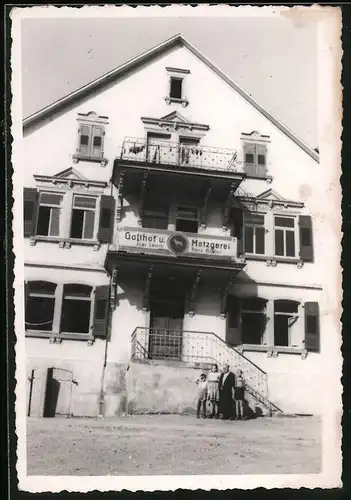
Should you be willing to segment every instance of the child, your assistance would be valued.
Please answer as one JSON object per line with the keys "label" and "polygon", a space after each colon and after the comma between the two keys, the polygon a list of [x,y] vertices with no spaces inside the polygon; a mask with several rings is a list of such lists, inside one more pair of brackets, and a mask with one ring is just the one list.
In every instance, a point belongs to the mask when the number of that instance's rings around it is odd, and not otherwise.
{"label": "child", "polygon": [[244,400],[245,388],[245,381],[243,377],[242,370],[238,370],[237,375],[235,381],[235,386],[234,395],[236,414],[236,420],[244,419],[243,404]]}
{"label": "child", "polygon": [[212,406],[212,410],[210,418],[219,418],[219,406],[218,408],[219,400],[219,381],[220,375],[217,364],[213,364],[207,378],[207,399],[211,402]]}
{"label": "child", "polygon": [[206,411],[207,389],[207,385],[206,376],[203,372],[200,377],[196,382],[198,385],[198,390],[197,411],[197,418],[200,418],[201,408],[202,407],[203,414],[203,418],[206,418]]}

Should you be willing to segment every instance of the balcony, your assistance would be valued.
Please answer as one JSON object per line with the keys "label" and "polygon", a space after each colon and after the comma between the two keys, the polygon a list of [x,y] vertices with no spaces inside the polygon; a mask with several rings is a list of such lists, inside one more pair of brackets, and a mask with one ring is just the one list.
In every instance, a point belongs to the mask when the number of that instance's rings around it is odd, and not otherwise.
{"label": "balcony", "polygon": [[236,238],[231,237],[211,236],[211,235],[187,233],[165,230],[143,228],[127,227],[118,228],[114,244],[110,246],[110,251],[115,252],[125,252],[129,253],[173,257],[182,257],[180,256],[202,259],[215,259],[227,261],[236,261],[237,257],[237,242]]}
{"label": "balcony", "polygon": [[190,168],[233,173],[241,173],[244,171],[237,160],[237,152],[234,150],[194,145],[188,145],[167,141],[149,140],[138,138],[132,138],[128,137],[124,139],[120,159],[126,161],[151,164],[155,165],[159,164],[175,166],[182,168]]}

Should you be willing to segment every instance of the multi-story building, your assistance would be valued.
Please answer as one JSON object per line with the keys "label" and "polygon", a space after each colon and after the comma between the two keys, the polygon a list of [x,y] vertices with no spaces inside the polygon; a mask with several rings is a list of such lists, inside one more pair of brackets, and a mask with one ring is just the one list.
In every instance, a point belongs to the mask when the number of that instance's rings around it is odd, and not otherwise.
{"label": "multi-story building", "polygon": [[325,308],[320,280],[322,267],[320,218],[316,217],[312,192],[320,177],[317,151],[311,149],[210,62],[179,34],[24,120],[24,165],[25,327],[28,378],[27,415],[114,415],[124,411],[135,412],[188,411],[194,402],[194,381],[199,371],[215,362],[243,370],[248,383],[249,404],[271,411],[317,413],[321,410],[319,393],[328,356],[328,335],[321,311]]}

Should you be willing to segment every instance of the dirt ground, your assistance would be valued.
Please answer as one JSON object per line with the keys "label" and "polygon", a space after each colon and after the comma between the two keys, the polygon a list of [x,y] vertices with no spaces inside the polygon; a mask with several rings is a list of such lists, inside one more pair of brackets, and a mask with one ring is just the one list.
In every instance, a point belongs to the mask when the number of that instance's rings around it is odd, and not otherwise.
{"label": "dirt ground", "polygon": [[44,419],[28,418],[27,429],[28,444],[27,449],[28,475],[122,475],[259,474],[319,473],[321,465],[321,422],[315,417],[277,417],[243,421],[198,420],[190,416],[167,415],[151,416],[129,416],[112,419],[100,419],[62,418]]}

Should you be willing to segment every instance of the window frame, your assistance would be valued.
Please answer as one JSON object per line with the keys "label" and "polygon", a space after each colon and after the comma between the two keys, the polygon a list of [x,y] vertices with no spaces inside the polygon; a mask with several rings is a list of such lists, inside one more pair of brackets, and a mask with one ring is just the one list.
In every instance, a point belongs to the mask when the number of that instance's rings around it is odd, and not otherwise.
{"label": "window frame", "polygon": [[[179,76],[174,75],[170,75],[169,82],[169,97],[170,99],[183,100],[184,92],[184,78]],[[175,81],[181,82],[180,85],[180,95],[179,97],[172,95],[172,82]]]}
{"label": "window frame", "polygon": [[[70,336],[72,335],[78,338],[83,337],[85,338],[90,336],[92,331],[94,318],[94,305],[95,307],[94,294],[95,290],[93,286],[87,285],[80,283],[65,283],[62,287],[62,296],[60,312],[60,324],[59,328],[61,336]],[[63,320],[64,299],[82,301],[86,302],[89,300],[90,304],[89,321],[88,328],[88,332],[74,332],[64,331],[62,326]],[[71,295],[65,296],[65,287],[71,285],[78,285],[88,287],[90,288],[90,297],[82,297]]]}
{"label": "window frame", "polygon": [[[102,166],[106,166],[107,160],[104,155],[105,143],[106,127],[108,123],[107,117],[98,116],[94,111],[87,114],[78,114],[77,123],[75,154],[73,154],[73,158],[74,162],[83,161],[99,162]],[[86,153],[81,151],[82,144],[81,139],[84,135],[88,137],[88,143],[83,145],[88,149]],[[99,146],[94,145],[94,139],[99,136],[102,144]],[[89,131],[88,134],[81,134],[82,127],[87,127]],[[94,154],[94,148],[100,148],[99,154]],[[100,133],[94,134],[94,129],[98,129]]]}
{"label": "window frame", "polygon": [[[51,239],[51,238],[56,240],[61,238],[64,231],[64,225],[63,221],[64,217],[65,193],[61,191],[53,191],[42,189],[44,190],[38,190],[38,204],[37,211],[35,219],[35,236],[42,238],[47,238]],[[59,214],[59,235],[53,235],[49,234],[45,235],[38,234],[38,228],[40,209],[41,205],[43,207],[55,208],[60,210]],[[61,196],[61,205],[54,205],[46,203],[41,204],[42,195],[46,195],[44,194]],[[50,209],[49,229],[50,232],[50,229],[52,217],[52,212]]]}
{"label": "window frame", "polygon": [[[38,332],[45,332],[46,335],[51,335],[54,330],[54,326],[57,322],[56,311],[57,296],[58,290],[58,285],[52,282],[41,280],[32,280],[26,283],[27,288],[25,300],[25,306],[24,317],[25,315],[24,321],[25,331],[37,333]],[[43,330],[39,329],[27,328],[26,325],[28,324],[32,326],[31,322],[26,322],[26,316],[28,299],[31,297],[40,298],[48,298],[54,300],[54,305],[52,319],[52,326],[51,330]],[[45,283],[56,286],[53,294],[46,293],[30,292],[30,283],[37,283],[40,282]]]}
{"label": "window frame", "polygon": [[[267,214],[263,212],[252,213],[252,211],[248,214],[244,212],[243,215],[243,226],[242,235],[244,254],[250,256],[260,256],[264,257],[266,254],[266,218]],[[246,227],[250,227],[253,228],[253,252],[248,252],[246,249]],[[257,247],[257,243],[256,238],[257,240],[256,228],[263,228],[263,233],[264,253],[257,253],[256,249]],[[252,216],[253,215],[257,215],[263,217],[263,224],[256,224],[252,222],[246,221],[245,219],[248,215]]]}
{"label": "window frame", "polygon": [[[70,219],[69,224],[68,237],[69,241],[76,242],[89,242],[93,243],[98,241],[98,237],[100,213],[100,204],[101,196],[92,194],[82,193],[72,193],[72,197],[70,209]],[[73,213],[76,208],[76,210],[91,211],[95,212],[94,222],[93,237],[91,238],[87,238],[83,237],[85,227],[83,227],[82,232],[82,238],[72,237],[71,235],[72,227]],[[74,202],[76,197],[92,198],[96,200],[96,204],[94,209],[86,208],[80,208],[74,207]],[[84,213],[84,223],[86,218]]]}
{"label": "window frame", "polygon": [[[288,324],[288,345],[279,345],[275,343],[275,319],[277,316],[282,317],[295,318],[294,323],[300,319],[301,317],[300,311],[299,311],[301,303],[299,301],[291,299],[275,299],[273,305],[273,346],[275,349],[286,348],[293,348],[292,340],[291,325]],[[286,302],[296,304],[297,312],[292,312],[276,311],[276,303],[280,302]]]}
{"label": "window frame", "polygon": [[[52,339],[60,341],[65,339],[72,340],[79,340],[91,342],[95,340],[95,337],[100,337],[94,335],[95,313],[96,303],[99,299],[96,292],[102,286],[69,281],[64,283],[60,283],[46,282],[48,283],[56,285],[55,293],[53,297],[55,301],[54,305],[53,326],[51,330],[34,330],[26,327],[24,322],[25,337],[34,337]],[[71,332],[65,332],[61,329],[64,294],[64,285],[82,285],[91,287],[90,298],[89,333]],[[27,290],[31,282],[44,281],[39,279],[30,279],[25,282],[25,287]],[[28,292],[26,294],[26,300],[25,302],[24,317],[26,312]],[[105,286],[109,287],[109,285],[103,285]],[[82,300],[86,300],[84,297]]]}
{"label": "window frame", "polygon": [[[243,329],[243,314],[250,314],[259,315],[263,317],[267,326],[267,304],[268,300],[260,297],[248,297],[241,299],[240,317],[241,335],[242,344],[250,346],[261,346],[265,345],[265,341],[266,327],[262,333],[261,344],[256,344],[245,342],[243,335],[244,334]],[[261,310],[253,310],[245,307],[245,302],[247,306],[247,301],[254,299],[261,300],[263,307]]]}
{"label": "window frame", "polygon": [[[176,205],[175,209],[175,213],[174,222],[175,231],[180,232],[182,232],[192,234],[198,234],[200,225],[200,210],[198,207],[183,205]],[[197,223],[197,228],[196,232],[192,232],[184,231],[177,229],[177,221],[179,220],[192,221]],[[195,211],[197,212],[197,216],[190,216],[192,215],[186,216],[187,215],[179,217],[178,213],[180,209],[184,210]]]}
{"label": "window frame", "polygon": [[[280,214],[273,214],[273,256],[278,259],[280,258],[284,259],[288,259],[295,260],[299,258],[299,248],[298,233],[299,229],[298,222],[298,218],[291,214],[282,215]],[[276,254],[276,231],[283,231],[283,243],[284,251],[283,255]],[[292,256],[286,255],[287,246],[286,237],[287,232],[293,233],[294,239],[294,255]],[[291,219],[294,223],[294,227],[280,226],[276,226],[275,220],[277,217],[282,218]]]}

